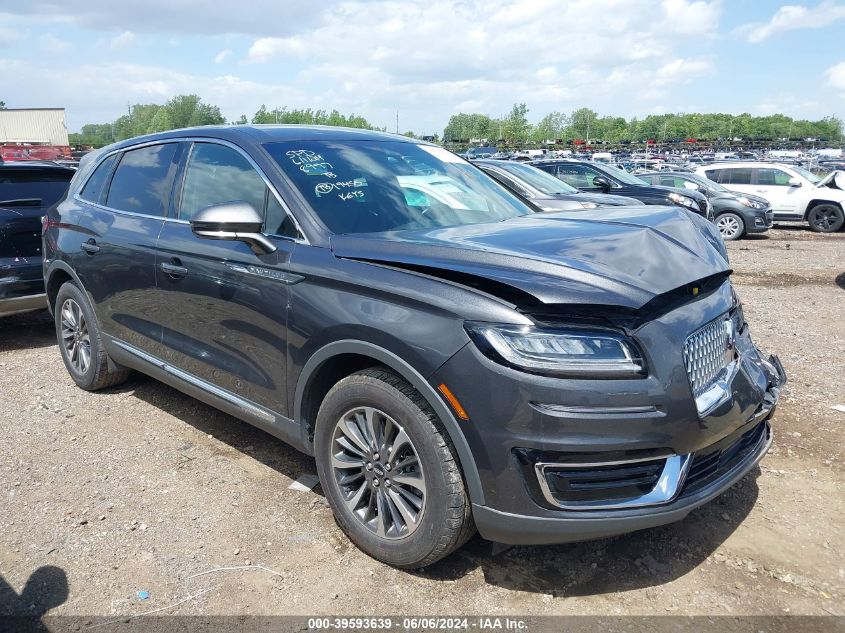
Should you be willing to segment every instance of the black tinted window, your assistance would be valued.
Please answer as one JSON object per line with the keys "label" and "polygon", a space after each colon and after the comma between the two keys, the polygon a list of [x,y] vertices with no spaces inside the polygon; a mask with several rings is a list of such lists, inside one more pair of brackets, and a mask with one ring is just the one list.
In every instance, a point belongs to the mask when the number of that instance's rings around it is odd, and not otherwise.
{"label": "black tinted window", "polygon": [[0,206],[13,207],[49,207],[60,201],[65,195],[72,175],[71,171],[48,169],[16,168],[1,168],[0,173]]}
{"label": "black tinted window", "polygon": [[286,213],[284,209],[277,199],[272,193],[268,191],[265,221],[265,233],[295,238],[301,237],[292,219]]}
{"label": "black tinted window", "polygon": [[236,201],[249,202],[259,213],[264,210],[267,188],[265,182],[247,159],[234,149],[222,145],[209,143],[196,143],[192,150],[185,176],[179,218],[188,220],[199,210],[213,205]]}
{"label": "black tinted window", "polygon": [[708,178],[721,184],[730,185],[751,185],[751,173],[753,171],[749,168],[725,168],[706,171]]}
{"label": "black tinted window", "polygon": [[155,145],[125,152],[121,158],[111,182],[107,198],[107,206],[115,209],[150,215],[164,215],[167,207],[166,202],[169,190],[168,177],[178,145],[174,143],[169,144]]}
{"label": "black tinted window", "polygon": [[116,154],[105,159],[94,171],[80,193],[80,197],[91,202],[99,203],[102,197],[103,189],[111,172],[112,167],[117,158]]}

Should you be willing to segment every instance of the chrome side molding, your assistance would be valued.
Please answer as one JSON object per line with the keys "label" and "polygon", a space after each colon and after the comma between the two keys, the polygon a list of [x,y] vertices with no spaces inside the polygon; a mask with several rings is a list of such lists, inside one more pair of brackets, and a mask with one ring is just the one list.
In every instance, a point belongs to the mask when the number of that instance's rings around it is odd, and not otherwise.
{"label": "chrome side molding", "polygon": [[116,339],[112,339],[113,344],[149,363],[161,369],[171,375],[211,394],[237,407],[246,413],[269,423],[277,423],[277,416],[270,411],[239,396],[216,386],[187,372],[173,366],[123,341]]}

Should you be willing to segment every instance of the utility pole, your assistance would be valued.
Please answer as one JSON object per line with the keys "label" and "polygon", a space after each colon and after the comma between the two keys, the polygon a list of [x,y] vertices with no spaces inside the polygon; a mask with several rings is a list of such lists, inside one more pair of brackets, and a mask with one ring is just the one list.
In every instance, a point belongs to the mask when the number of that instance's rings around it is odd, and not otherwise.
{"label": "utility pole", "polygon": [[397,109],[396,114],[396,134],[399,134],[399,112]]}
{"label": "utility pole", "polygon": [[129,101],[127,101],[127,106],[128,114],[131,118],[131,105]]}

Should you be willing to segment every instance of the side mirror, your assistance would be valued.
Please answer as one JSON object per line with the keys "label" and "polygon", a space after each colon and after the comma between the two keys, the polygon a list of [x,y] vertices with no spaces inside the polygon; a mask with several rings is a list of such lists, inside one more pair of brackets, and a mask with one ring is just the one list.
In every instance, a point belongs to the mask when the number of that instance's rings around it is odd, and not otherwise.
{"label": "side mirror", "polygon": [[606,177],[602,176],[597,176],[593,178],[592,182],[594,186],[599,188],[606,192],[611,189],[611,183]]}
{"label": "side mirror", "polygon": [[687,189],[697,191],[700,189],[699,185],[693,182],[689,181],[684,181],[683,186]]}
{"label": "side mirror", "polygon": [[802,181],[797,178],[793,177],[789,179],[788,183],[790,187],[800,187],[803,185]]}
{"label": "side mirror", "polygon": [[194,234],[201,238],[221,240],[242,241],[248,244],[256,254],[266,254],[274,252],[276,248],[272,241],[261,234],[263,219],[256,209],[248,203],[240,201],[234,201],[208,207],[195,213],[190,222],[191,228]]}

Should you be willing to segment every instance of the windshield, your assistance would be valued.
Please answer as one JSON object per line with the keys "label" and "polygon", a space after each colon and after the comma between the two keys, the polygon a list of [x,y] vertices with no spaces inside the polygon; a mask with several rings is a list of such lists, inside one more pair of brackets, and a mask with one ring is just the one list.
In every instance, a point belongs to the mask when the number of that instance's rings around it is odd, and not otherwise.
{"label": "windshield", "polygon": [[790,168],[801,176],[805,178],[810,181],[814,185],[818,183],[823,179],[804,168],[793,164]]}
{"label": "windshield", "polygon": [[264,148],[292,181],[328,229],[337,234],[381,232],[495,222],[533,213],[532,209],[480,170],[441,147],[396,141],[296,141],[264,144]]}
{"label": "windshield", "polygon": [[649,185],[649,183],[627,172],[622,169],[614,169],[611,174],[612,177],[624,183],[632,185]]}
{"label": "windshield", "polygon": [[551,195],[558,194],[575,194],[580,192],[577,189],[562,181],[543,170],[528,165],[517,163],[509,163],[505,165],[495,165],[495,167],[509,174],[545,194]]}
{"label": "windshield", "polygon": [[69,186],[70,176],[54,172],[59,170],[19,169],[5,168],[0,171],[0,206],[15,207],[48,207],[60,201],[64,196]]}

